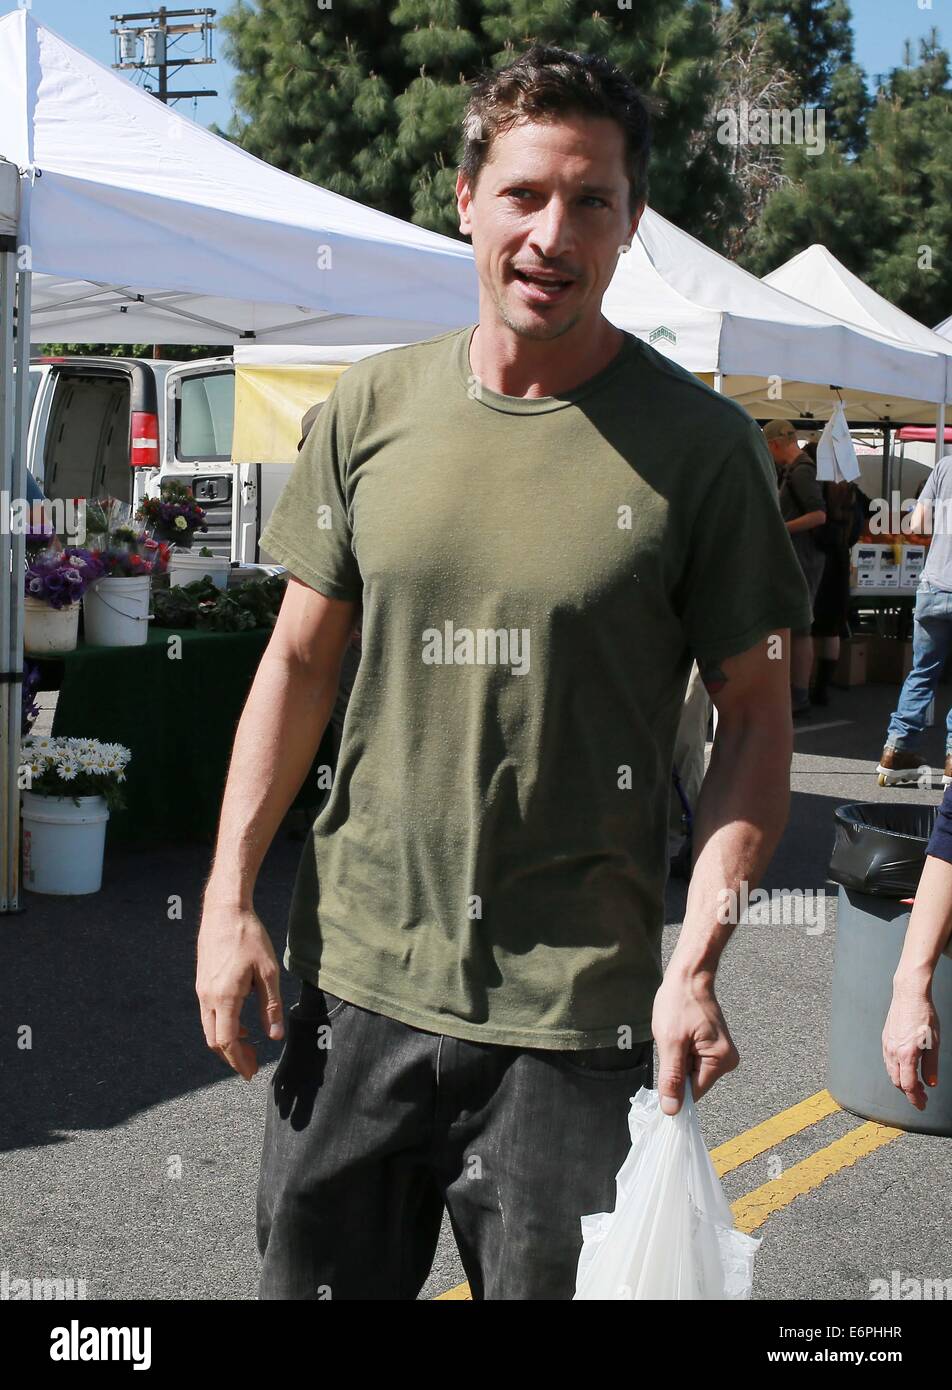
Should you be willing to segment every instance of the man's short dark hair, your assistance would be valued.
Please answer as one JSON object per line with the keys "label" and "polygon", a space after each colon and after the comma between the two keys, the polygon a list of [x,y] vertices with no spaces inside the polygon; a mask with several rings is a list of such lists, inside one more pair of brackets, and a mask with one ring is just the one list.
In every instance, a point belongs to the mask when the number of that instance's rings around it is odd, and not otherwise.
{"label": "man's short dark hair", "polygon": [[647,105],[623,70],[604,57],[535,44],[505,68],[481,75],[471,86],[472,94],[463,119],[464,149],[460,167],[473,191],[480,171],[488,158],[493,138],[523,120],[553,120],[570,113],[613,119],[621,126],[625,139],[625,163],[630,184],[629,207],[631,215],[647,196],[651,127]]}

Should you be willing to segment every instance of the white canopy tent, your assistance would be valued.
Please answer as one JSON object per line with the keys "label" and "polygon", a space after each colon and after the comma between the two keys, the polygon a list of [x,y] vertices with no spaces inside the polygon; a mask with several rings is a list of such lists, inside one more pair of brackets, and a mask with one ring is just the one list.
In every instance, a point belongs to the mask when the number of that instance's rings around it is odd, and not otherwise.
{"label": "white canopy tent", "polygon": [[0,19],[0,155],[35,175],[29,245],[34,275],[31,340],[229,344],[242,341],[398,342],[431,335],[476,319],[477,285],[470,246],[373,210],[272,167],[165,106],[19,10]]}
{"label": "white canopy tent", "polygon": [[934,420],[936,428],[936,460],[944,453],[945,402],[952,400],[952,342],[923,325],[865,284],[860,278],[850,271],[824,246],[815,243],[764,277],[764,282],[815,307],[821,307],[845,321],[871,331],[889,336],[928,352],[935,352],[945,356],[946,382],[944,397],[937,405]]}
{"label": "white canopy tent", "polygon": [[938,335],[948,340],[952,341],[952,315],[935,326],[933,331]]}
{"label": "white canopy tent", "polygon": [[607,318],[631,330],[696,374],[710,375],[717,388],[741,403],[757,418],[799,417],[826,420],[840,398],[851,421],[934,423],[936,407],[946,395],[946,359],[942,352],[905,345],[878,330],[844,321],[762,282],[649,209],[643,215],[631,251],[623,256],[603,302]]}

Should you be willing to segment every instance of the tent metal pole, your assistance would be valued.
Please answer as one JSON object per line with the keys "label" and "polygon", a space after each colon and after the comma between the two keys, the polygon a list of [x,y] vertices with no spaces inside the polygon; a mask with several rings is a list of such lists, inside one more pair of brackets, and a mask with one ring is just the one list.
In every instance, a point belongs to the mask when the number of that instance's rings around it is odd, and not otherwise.
{"label": "tent metal pole", "polygon": [[0,530],[0,632],[2,639],[0,650],[0,913],[17,907],[17,865],[10,860],[11,824],[18,798],[16,787],[16,751],[10,738],[11,712],[18,704],[14,687],[12,641],[14,590],[11,529],[9,524],[14,468],[14,346],[13,327],[17,268],[15,238],[11,237],[0,248],[0,490],[3,502],[2,526]]}
{"label": "tent metal pole", "polygon": [[889,424],[883,423],[883,443],[881,485],[881,494],[888,506],[890,502],[891,440],[891,429]]}
{"label": "tent metal pole", "polygon": [[[19,862],[20,844],[20,804],[18,782],[22,712],[22,689],[24,665],[24,621],[25,599],[23,575],[25,564],[25,536],[19,527],[12,538],[12,584],[11,665],[18,678],[16,684],[10,687],[11,698],[16,697],[10,713],[10,746],[13,753],[14,793],[8,824],[9,852],[14,871],[15,889],[11,906],[14,911],[21,907]],[[30,397],[29,367],[30,347],[30,317],[32,293],[32,271],[21,269],[18,274],[16,354],[17,376],[12,496],[27,500],[26,472]]]}
{"label": "tent metal pole", "polygon": [[[2,866],[3,878],[0,911],[8,913],[21,911],[19,769],[22,710],[25,535],[17,527],[4,549],[10,558],[10,567],[1,580],[7,590],[9,606],[6,642],[4,648],[4,695],[6,703],[3,733],[5,764]],[[32,171],[20,175],[20,201],[17,238],[18,254],[12,259],[16,270],[16,333],[10,320],[15,371],[12,453],[5,455],[4,467],[10,500],[26,499],[26,458],[30,397],[29,368],[31,325],[32,270],[19,265],[19,254],[30,250],[30,202]]]}
{"label": "tent metal pole", "polygon": [[946,407],[944,402],[937,407],[936,420],[936,435],[935,442],[934,463],[937,464],[944,455],[944,440],[946,413]]}

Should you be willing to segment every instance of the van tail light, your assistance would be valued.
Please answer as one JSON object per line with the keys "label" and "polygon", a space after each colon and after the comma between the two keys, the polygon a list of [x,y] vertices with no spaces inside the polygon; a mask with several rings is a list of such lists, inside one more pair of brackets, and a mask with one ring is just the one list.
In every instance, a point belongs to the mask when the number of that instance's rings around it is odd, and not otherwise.
{"label": "van tail light", "polygon": [[158,431],[158,418],[156,414],[133,411],[132,416],[131,443],[131,466],[136,467],[155,467],[159,466]]}

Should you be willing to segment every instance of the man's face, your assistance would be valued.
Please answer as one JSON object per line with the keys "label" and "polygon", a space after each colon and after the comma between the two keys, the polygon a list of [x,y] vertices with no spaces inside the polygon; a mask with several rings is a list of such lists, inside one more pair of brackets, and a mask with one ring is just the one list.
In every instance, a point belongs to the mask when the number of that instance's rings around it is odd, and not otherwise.
{"label": "man's face", "polygon": [[800,447],[795,433],[779,435],[767,442],[776,462],[782,465],[790,464],[800,454]]}
{"label": "man's face", "polygon": [[456,181],[461,232],[471,235],[481,287],[481,319],[489,296],[502,323],[521,336],[544,341],[562,336],[578,323],[600,318],[602,297],[615,271],[620,246],[631,241],[645,206],[641,202],[633,219],[629,213],[629,184],[624,161],[624,135],[619,125],[609,118],[568,115],[551,122],[522,122],[495,137],[473,193],[462,173]]}

